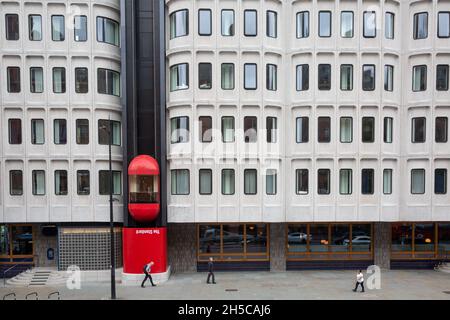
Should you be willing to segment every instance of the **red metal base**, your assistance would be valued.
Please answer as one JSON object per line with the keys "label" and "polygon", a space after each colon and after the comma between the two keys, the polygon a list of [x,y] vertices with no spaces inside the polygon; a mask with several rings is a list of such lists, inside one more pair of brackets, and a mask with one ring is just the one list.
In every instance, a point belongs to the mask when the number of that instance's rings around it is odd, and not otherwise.
{"label": "red metal base", "polygon": [[151,273],[162,273],[167,271],[167,229],[163,227],[161,228],[123,228],[123,272],[133,274],[142,274],[144,265],[152,261],[155,263],[152,268]]}

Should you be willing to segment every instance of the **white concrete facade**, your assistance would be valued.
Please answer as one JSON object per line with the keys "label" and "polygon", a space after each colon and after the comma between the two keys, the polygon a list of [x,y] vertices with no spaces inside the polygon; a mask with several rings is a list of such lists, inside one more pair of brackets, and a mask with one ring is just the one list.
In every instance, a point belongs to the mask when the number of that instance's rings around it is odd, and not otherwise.
{"label": "white concrete facade", "polygon": [[[0,138],[0,223],[77,222],[109,222],[109,195],[99,195],[99,170],[108,170],[108,144],[99,144],[98,119],[121,121],[122,113],[120,96],[98,93],[97,68],[106,68],[120,73],[120,46],[97,41],[97,17],[107,17],[120,23],[120,9],[119,0],[85,1],[2,1],[0,5]],[[52,67],[64,67],[66,71],[66,93],[54,93],[52,81]],[[30,93],[30,67],[43,67],[43,93]],[[9,170],[23,170],[23,195],[10,195]],[[21,119],[22,140],[21,144],[10,144],[8,140],[8,119]],[[88,93],[77,93],[75,89],[75,70],[78,66],[88,68]],[[44,119],[44,144],[31,144],[31,119]],[[12,66],[20,67],[20,92],[8,93],[7,68]],[[55,195],[54,170],[67,170],[68,190],[66,195]],[[32,170],[45,170],[45,193],[41,195],[32,195]],[[89,119],[89,143],[79,145],[76,140],[76,119]],[[64,16],[65,30],[65,40],[55,42],[52,37],[52,17],[58,15]],[[40,15],[42,23],[42,39],[37,41],[30,40],[29,31],[29,15]],[[63,144],[54,144],[54,119],[65,119],[67,124],[67,142]],[[19,36],[17,40],[7,40],[6,14],[17,14],[19,21]],[[82,195],[77,192],[77,170],[90,170],[90,194]],[[87,25],[87,41],[75,41],[74,22],[75,16],[86,16]],[[112,146],[113,170],[122,171],[122,144]],[[122,194],[113,196],[121,201],[114,203],[115,220],[123,221]]]}
{"label": "white concrete facade", "polygon": [[[450,221],[450,193],[436,194],[434,190],[435,169],[450,169],[450,141],[435,143],[435,117],[450,117],[450,90],[436,91],[436,65],[450,63],[450,40],[437,37],[438,12],[450,12],[450,1],[349,1],[216,0],[212,1],[166,0],[167,135],[168,173],[168,222],[202,223],[207,222],[255,222]],[[189,66],[187,90],[170,91],[170,66],[186,62]],[[189,116],[189,142],[171,143],[171,118]],[[188,34],[170,39],[170,17],[173,12],[188,9]],[[189,194],[171,194],[171,171],[175,169],[189,169]],[[412,68],[417,65],[427,65],[427,89],[419,92],[412,91]],[[428,12],[428,36],[424,39],[413,39],[414,13]],[[245,143],[241,131],[245,116],[257,116],[257,143]],[[424,143],[412,143],[411,138],[412,117],[426,117],[426,139]],[[236,136],[233,143],[222,143],[221,130],[221,116],[234,116]],[[203,143],[199,140],[198,119],[201,115],[212,117],[213,142]],[[234,9],[235,36],[221,36],[221,13],[223,9]],[[221,171],[225,168],[235,169],[235,192],[231,195],[221,194]],[[317,117],[331,117],[331,137],[329,143],[317,142]],[[212,89],[199,89],[198,63],[212,63]],[[221,63],[234,63],[234,90],[221,90]],[[244,90],[244,63],[257,63],[257,90]],[[322,10],[332,12],[331,37],[318,37],[318,13]],[[257,10],[257,35],[251,37],[243,35],[245,9]],[[198,9],[211,9],[211,36],[201,36],[198,32]],[[425,169],[425,193],[411,194],[411,169]],[[376,11],[376,37],[370,38],[363,37],[363,15],[364,11]],[[342,64],[353,64],[353,90],[340,91],[340,68]],[[296,65],[309,64],[309,90],[296,91]],[[318,64],[331,64],[331,90],[318,90]],[[353,117],[352,143],[340,143],[339,117]],[[353,38],[341,38],[341,11],[354,11]],[[366,64],[375,65],[375,90],[362,91],[362,66]],[[309,11],[309,37],[296,38],[296,13]],[[296,143],[296,117],[309,117],[309,142]],[[212,194],[199,195],[199,169],[212,169]],[[317,193],[317,169],[329,169],[331,173],[330,194]],[[244,194],[244,169],[257,169],[257,192],[253,195]],[[375,117],[375,142],[362,142],[362,117]],[[374,194],[361,194],[361,169],[374,169]],[[339,169],[352,169],[352,193],[343,195],[339,191]],[[309,186],[307,194],[296,194],[296,169],[309,169]],[[275,195],[266,195],[265,168],[277,168],[277,191]],[[277,38],[266,36],[266,10],[277,11]],[[277,91],[266,90],[266,64],[277,64]],[[266,117],[277,117],[277,142],[270,144],[266,142]],[[384,90],[384,65],[394,65],[393,91]],[[389,144],[383,141],[383,122],[385,117],[393,118],[393,139]],[[385,12],[394,13],[394,39],[387,39],[385,35]],[[383,193],[383,169],[392,169],[392,194]]]}

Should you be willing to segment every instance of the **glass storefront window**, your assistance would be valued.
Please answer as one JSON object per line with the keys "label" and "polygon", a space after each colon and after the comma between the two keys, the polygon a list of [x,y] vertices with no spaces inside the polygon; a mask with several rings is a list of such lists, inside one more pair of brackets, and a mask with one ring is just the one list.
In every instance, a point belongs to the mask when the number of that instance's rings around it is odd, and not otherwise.
{"label": "glass storefront window", "polygon": [[307,239],[308,241],[307,225],[289,225],[288,228],[288,233],[287,237],[288,245],[288,252],[292,253],[301,252],[307,252]]}
{"label": "glass storefront window", "polygon": [[415,223],[415,236],[414,247],[415,251],[424,252],[424,251],[433,252],[435,251],[434,245],[435,241],[435,229],[434,224],[430,223],[431,224],[419,224]]}
{"label": "glass storefront window", "polygon": [[0,224],[0,256],[4,255],[8,255],[10,254],[9,243],[9,236],[8,227],[3,225],[2,227]]}
{"label": "glass storefront window", "polygon": [[441,253],[450,253],[450,223],[439,223],[438,226],[438,252]]}
{"label": "glass storefront window", "polygon": [[263,224],[246,224],[246,250],[247,254],[252,253],[266,253],[267,245],[267,227]]}
{"label": "glass storefront window", "polygon": [[223,232],[222,236],[223,244],[223,254],[232,253],[244,253],[244,225],[223,225]]}
{"label": "glass storefront window", "polygon": [[332,225],[331,228],[331,236],[330,251],[333,252],[349,252],[350,250],[350,240],[349,242],[350,234],[350,225],[339,224],[337,225]]}
{"label": "glass storefront window", "polygon": [[392,238],[391,251],[404,252],[412,251],[412,224],[403,224],[392,224]]}
{"label": "glass storefront window", "polygon": [[329,242],[328,237],[328,225],[311,225],[310,228],[310,243],[309,247],[311,252],[327,252],[328,250],[328,246]]}
{"label": "glass storefront window", "polygon": [[220,234],[220,225],[199,225],[199,254],[219,254],[221,245]]}
{"label": "glass storefront window", "polygon": [[352,225],[352,239],[351,243],[353,252],[366,252],[371,251],[371,240],[372,242],[371,233],[371,225],[369,224],[356,224]]}
{"label": "glass storefront window", "polygon": [[33,255],[33,245],[32,226],[12,226],[11,230],[12,236],[12,251],[13,255]]}

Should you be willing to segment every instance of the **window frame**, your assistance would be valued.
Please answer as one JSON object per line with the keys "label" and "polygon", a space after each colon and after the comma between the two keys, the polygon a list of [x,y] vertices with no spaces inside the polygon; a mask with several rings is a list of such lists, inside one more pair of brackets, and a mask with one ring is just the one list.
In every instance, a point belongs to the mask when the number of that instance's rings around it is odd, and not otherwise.
{"label": "window frame", "polygon": [[[448,171],[447,168],[435,168],[434,171],[434,194],[439,195],[443,195],[447,194],[448,175]],[[442,192],[438,192],[436,191],[437,181],[436,182],[437,171],[441,171],[444,173],[443,178],[444,179],[443,186],[444,191]]]}
{"label": "window frame", "polygon": [[[363,64],[362,67],[362,91],[375,91],[376,87],[376,65],[374,64]],[[364,74],[365,68],[373,68],[373,86],[372,86],[369,88],[365,87],[365,79]]]}
{"label": "window frame", "polygon": [[[412,91],[414,92],[418,92],[427,91],[428,73],[428,68],[426,64],[423,64],[419,65],[414,65],[412,71]],[[414,89],[415,71],[416,68],[424,68],[424,73],[425,75],[424,80],[425,78],[424,85],[424,89],[422,90],[420,89],[422,86],[417,90]]]}
{"label": "window frame", "polygon": [[[244,183],[244,188],[243,186],[244,191],[244,195],[257,195],[258,193],[258,179],[257,177],[258,173],[257,169],[251,168],[246,168],[243,173]],[[246,185],[246,173],[247,173],[250,172],[254,173],[255,181],[255,191],[253,192],[247,192],[245,187]]]}
{"label": "window frame", "polygon": [[[202,168],[200,169],[199,170],[199,194],[202,195],[212,195],[213,191],[212,173],[212,169],[206,168]],[[202,192],[201,185],[201,174],[202,170],[204,172],[209,172],[209,181],[211,188],[210,192],[206,193]]]}
{"label": "window frame", "polygon": [[[309,64],[298,64],[300,65],[296,65],[296,91],[299,92],[304,91],[308,91],[309,89],[310,78],[309,75]],[[306,70],[305,72],[307,75],[306,88],[303,89],[303,86],[302,87],[300,90],[298,87],[298,78],[299,70],[298,72],[299,67],[301,67],[302,81],[301,85],[302,84],[303,85],[303,75],[304,69],[306,66]]]}
{"label": "window frame", "polygon": [[[120,72],[116,71],[112,69],[104,68],[97,68],[97,93],[99,94],[112,95],[110,96],[120,97],[121,95],[121,83],[120,79],[121,75]],[[109,93],[107,89],[108,89],[108,83],[107,79],[108,77],[108,73],[110,73],[117,74],[118,78],[118,94],[114,94],[114,89],[112,93]],[[100,82],[99,72],[103,71],[104,70],[105,72],[105,92],[100,92],[99,89],[100,91],[99,80]]]}
{"label": "window frame", "polygon": [[[376,131],[375,126],[376,126],[375,121],[376,121],[374,116],[364,116],[362,117],[361,118],[361,142],[364,143],[374,143],[376,139],[375,135]],[[372,126],[371,135],[371,139],[365,141],[364,138],[364,122],[367,121],[371,121],[373,125]]]}
{"label": "window frame", "polygon": [[[112,189],[112,195],[116,195],[121,196],[122,194],[122,171],[120,170],[112,170],[111,175],[112,173],[112,178],[111,176],[112,182],[113,191]],[[105,172],[109,177],[109,170],[98,170],[98,187],[99,185],[98,195],[103,196],[109,196],[110,194],[109,189],[108,192],[109,193],[101,193],[101,185],[100,180],[101,172]],[[119,193],[115,193],[114,190],[114,174],[119,174],[120,178],[120,181],[119,186],[120,190]],[[109,185],[108,183],[108,189],[111,187],[110,183]]]}
{"label": "window frame", "polygon": [[[412,117],[411,120],[411,143],[425,143],[426,141],[426,132],[427,128],[426,123],[426,117]],[[415,128],[414,124],[416,119],[423,119],[424,121],[424,126],[423,133],[424,131],[423,137],[423,141],[415,141],[414,136]]]}
{"label": "window frame", "polygon": [[[111,142],[111,146],[119,146],[119,148],[122,144],[122,128],[121,121],[117,120],[107,119],[103,119],[99,118],[101,119],[97,119],[97,127],[98,139],[97,141],[98,145],[109,145],[109,142]],[[100,133],[102,129],[101,128],[100,121],[104,121],[108,123],[109,130],[111,130],[111,132],[108,131],[108,135],[110,140],[106,143],[101,143],[100,138]],[[117,124],[118,122],[120,131],[118,136],[120,140],[119,144],[115,144],[114,141],[114,124]]]}
{"label": "window frame", "polygon": [[[297,168],[295,171],[295,191],[296,195],[308,195],[309,193],[309,185],[310,187],[309,180],[309,169],[305,168]],[[306,193],[305,191],[301,192],[299,192],[299,173],[301,172],[303,173],[304,170],[306,173],[307,178]],[[304,175],[300,175],[302,176]]]}
{"label": "window frame", "polygon": [[[448,117],[444,116],[438,116],[436,117],[435,118],[435,143],[447,143],[448,141]],[[444,139],[441,141],[437,139],[437,132],[436,127],[437,129],[437,124],[438,119],[445,119],[445,139]]]}
{"label": "window frame", "polygon": [[[24,190],[23,171],[24,170],[18,169],[11,169],[13,170],[9,170],[9,195],[14,197],[15,196],[23,196]],[[12,177],[13,173],[20,173],[21,179],[21,184],[20,193],[12,193]]]}
{"label": "window frame", "polygon": [[[221,171],[221,195],[235,195],[236,189],[236,176],[235,169],[231,168],[222,168]],[[224,171],[229,171],[233,173],[233,192],[231,193],[224,193]]]}
{"label": "window frame", "polygon": [[[10,93],[20,93],[21,91],[22,86],[21,85],[21,68],[18,66],[9,66],[6,68],[7,76],[7,92]],[[18,70],[18,80],[13,82],[17,82],[18,84],[18,90],[16,91],[12,91],[11,88],[12,85],[11,80],[11,75],[10,71],[12,70]]]}
{"label": "window frame", "polygon": [[[383,143],[388,143],[392,144],[394,139],[393,140],[394,134],[394,118],[390,116],[386,116],[388,117],[383,117]],[[390,142],[387,138],[388,135],[386,134],[387,132],[387,126],[389,122],[390,120],[391,126],[391,137]]]}
{"label": "window frame", "polygon": [[[67,119],[61,118],[54,118],[53,121],[53,144],[58,145],[66,145],[68,140],[68,132]],[[63,143],[56,143],[56,122],[62,121],[65,125],[65,142]],[[61,132],[58,132],[58,136],[60,133]]]}
{"label": "window frame", "polygon": [[[318,64],[317,71],[318,90],[321,91],[330,91],[332,86],[332,68],[331,64],[323,63],[322,64]],[[328,70],[329,68],[329,85],[326,87],[324,87],[324,85],[320,83],[321,78],[320,75],[322,69],[322,71],[325,70],[320,68],[324,68],[326,65]],[[321,87],[322,85],[322,89]]]}
{"label": "window frame", "polygon": [[[353,170],[350,168],[342,168],[340,169],[339,170],[339,194],[347,196],[348,195],[352,195],[353,193]],[[341,173],[344,171],[349,172],[349,188],[347,189],[351,190],[347,193],[342,192],[341,187]]]}
{"label": "window frame", "polygon": [[[235,117],[230,115],[226,115],[221,117],[221,139],[222,143],[234,143],[236,140],[236,134],[235,136],[236,126]],[[232,141],[225,141],[224,138],[224,118],[230,118],[232,119],[233,127],[233,137]]]}
{"label": "window frame", "polygon": [[[170,123],[170,144],[187,143],[190,141],[190,123],[189,116],[176,116],[169,119]],[[178,134],[177,137],[176,135],[177,141],[173,140],[173,134],[174,130],[172,127],[172,124],[173,120],[178,120],[183,118],[184,118],[186,119],[187,129],[188,134],[187,135],[187,140],[183,142],[183,135]],[[182,128],[181,125],[181,121],[179,122],[180,126],[174,129],[176,130],[185,130],[186,128]],[[178,125],[178,121],[177,122]]]}
{"label": "window frame", "polygon": [[[332,31],[332,11],[330,10],[319,10],[318,13],[318,33],[317,33],[319,38],[329,38],[331,37],[333,32]],[[320,34],[321,28],[320,30],[321,14],[325,14],[323,13],[329,14],[329,35],[327,35],[325,36]]]}
{"label": "window frame", "polygon": [[[429,22],[428,15],[429,15],[427,11],[422,11],[414,13],[413,18],[413,40],[420,40],[427,39],[428,37],[429,31],[428,33],[429,26]],[[421,15],[424,14],[426,18],[426,33],[425,37],[421,38],[418,37],[419,33],[419,28],[418,24],[419,20],[418,19],[419,15]],[[416,27],[417,29],[417,35],[416,32]],[[416,23],[417,21],[417,25]]]}
{"label": "window frame", "polygon": [[[51,40],[55,42],[61,42],[65,41],[66,38],[65,21],[66,20],[64,15],[58,14],[54,14],[56,15],[51,15]],[[60,40],[55,40],[54,37],[54,18],[56,17],[62,17],[63,29],[62,39]]]}
{"label": "window frame", "polygon": [[[67,90],[67,77],[66,68],[64,67],[53,67],[52,70],[52,89],[54,94],[65,94]],[[55,71],[56,71],[59,70],[63,71],[61,74],[61,91],[55,91]]]}
{"label": "window frame", "polygon": [[[384,168],[383,171],[383,194],[386,195],[392,195],[393,193],[393,182],[392,184],[393,176],[393,169],[391,168]],[[384,177],[384,173],[386,172],[390,172],[390,176],[389,193],[385,192],[385,186],[384,181],[385,183]]]}
{"label": "window frame", "polygon": [[[83,196],[84,195],[90,195],[91,188],[90,179],[90,170],[84,169],[80,169],[82,170],[77,170],[76,173],[77,195]],[[81,192],[80,193],[79,185],[79,181],[80,173],[86,173],[87,171],[88,176],[89,186],[89,190],[87,193]]]}
{"label": "window frame", "polygon": [[[277,188],[278,176],[278,171],[279,170],[267,168],[269,169],[266,169],[265,190],[265,194],[270,196],[277,195],[278,187]],[[268,191],[268,185],[269,185],[267,180],[269,176],[273,176],[274,182],[274,191],[270,193]],[[269,170],[272,173],[270,174],[269,175]],[[274,175],[273,173],[274,171]]]}
{"label": "window frame", "polygon": [[[199,8],[198,11],[198,28],[197,28],[199,37],[200,36],[211,36],[212,34],[212,10],[209,8]],[[201,21],[202,21],[200,13],[201,13],[201,11],[209,12],[209,33],[201,33]]]}
{"label": "window frame", "polygon": [[[75,93],[80,94],[85,94],[89,93],[89,69],[86,67],[75,67],[74,71],[75,83],[74,81],[75,89]],[[81,82],[77,80],[77,72],[81,70],[86,70],[87,80],[87,90],[84,92],[77,89],[77,83],[79,83]]]}
{"label": "window frame", "polygon": [[[181,62],[183,63],[178,63],[170,66],[169,69],[169,78],[168,76],[169,84],[169,92],[173,92],[187,90],[190,88],[189,77],[190,76],[189,71],[189,63],[185,62]],[[177,68],[182,65],[186,65],[186,87],[184,88],[176,89],[172,89],[171,84],[172,80],[171,82],[172,69],[176,67]]]}
{"label": "window frame", "polygon": [[[277,91],[278,87],[277,83],[278,77],[278,68],[276,64],[268,63],[266,65],[266,90],[271,91]],[[269,88],[269,81],[271,72],[271,68],[274,73],[274,77],[273,81],[274,87],[273,89]]]}
{"label": "window frame", "polygon": [[[309,37],[310,35],[310,12],[308,11],[300,11],[296,13],[296,38],[299,39],[304,39]],[[302,17],[303,26],[302,24],[302,36],[299,36],[298,31],[299,30],[298,25],[298,19],[299,15],[302,15],[303,19]],[[305,14],[306,14],[307,20],[307,32],[305,32],[304,27]],[[303,33],[304,34],[306,35],[303,36]]]}
{"label": "window frame", "polygon": [[[331,128],[331,117],[329,116],[318,116],[317,119],[317,142],[320,143],[330,143],[331,141],[331,137],[332,133]],[[328,139],[322,140],[320,140],[320,132],[319,119],[322,119],[320,118],[327,119],[328,119],[329,129],[329,134]]]}
{"label": "window frame", "polygon": [[[384,67],[384,91],[391,92],[395,91],[394,90],[394,66],[389,64],[385,64]],[[391,70],[392,77],[390,78],[389,77],[389,71],[387,70]],[[390,85],[392,89],[390,90],[389,91],[389,87]],[[392,81],[388,81],[389,79]]]}
{"label": "window frame", "polygon": [[[29,41],[42,41],[43,39],[43,28],[42,15],[38,14],[29,14],[28,17],[28,27]],[[31,22],[32,17],[39,17],[40,19],[40,39],[32,39],[32,35]]]}
{"label": "window frame", "polygon": [[[11,145],[21,145],[23,142],[23,136],[22,119],[20,118],[8,118],[8,143]],[[17,141],[21,140],[19,141],[21,142],[13,143],[12,142],[12,138],[11,125],[12,121],[19,121],[20,125],[20,134]]]}
{"label": "window frame", "polygon": [[[45,170],[41,170],[39,169],[37,170],[32,170],[32,195],[35,196],[45,196],[46,194],[46,174]],[[39,173],[43,173],[44,181],[44,192],[42,193],[37,193],[36,191],[34,182],[35,182],[36,173]]]}
{"label": "window frame", "polygon": [[[351,116],[342,116],[340,117],[339,118],[339,142],[342,143],[353,143],[353,117]],[[343,141],[342,138],[342,120],[345,119],[350,119],[350,125],[351,123],[350,132],[350,137],[351,137],[350,141]]]}
{"label": "window frame", "polygon": [[[340,37],[345,39],[349,39],[354,38],[354,11],[348,10],[344,10],[340,11]],[[342,30],[343,24],[342,25],[343,20],[342,18],[343,14],[349,14],[347,13],[351,13],[351,27],[352,25],[351,32],[351,36],[343,36]]]}
{"label": "window frame", "polygon": [[[362,168],[361,171],[361,195],[374,195],[375,193],[375,169],[371,168]],[[369,183],[369,192],[364,192],[364,178],[363,180],[364,173],[370,173],[369,178],[371,177],[372,180],[370,185]]]}
{"label": "window frame", "polygon": [[[56,169],[58,170],[54,170],[54,195],[57,196],[68,196],[69,194],[69,177],[68,170],[60,169]],[[57,181],[57,177],[56,173],[58,172],[65,172],[67,181],[67,190],[64,194],[64,192],[60,193],[57,193],[56,183]]]}
{"label": "window frame", "polygon": [[[437,36],[439,39],[443,39],[450,38],[450,11],[438,11],[437,14]],[[445,14],[449,16],[449,31],[447,35],[445,36],[440,36],[439,21],[439,15],[441,14]]]}
{"label": "window frame", "polygon": [[[74,28],[74,35],[73,33],[74,41],[77,42],[84,42],[88,41],[88,19],[86,15],[75,15],[74,18],[73,22]],[[77,40],[76,35],[77,35],[76,33],[78,29],[76,27],[76,19],[79,18],[80,18],[85,20],[85,24],[86,30],[85,40]]]}
{"label": "window frame", "polygon": [[[213,79],[212,72],[212,63],[208,62],[199,62],[198,65],[198,89],[201,90],[208,90],[212,89],[212,77]],[[209,79],[210,85],[207,87],[202,88],[201,85],[201,71],[200,73],[201,66],[209,66]],[[189,75],[188,71],[187,73],[187,77]]]}
{"label": "window frame", "polygon": [[[274,116],[266,116],[266,143],[277,143],[278,141],[278,118]],[[274,127],[276,128],[271,127],[269,131],[269,123],[274,124],[275,124]],[[275,134],[271,133],[268,133],[271,131],[275,131]],[[271,139],[268,138],[270,137]]]}
{"label": "window frame", "polygon": [[[436,90],[439,91],[448,91],[449,89],[449,75],[450,71],[449,64],[437,64],[436,67]],[[446,80],[445,84],[446,84],[445,88],[438,88],[438,70],[440,67],[446,69]]]}
{"label": "window frame", "polygon": [[[266,35],[267,37],[275,39],[278,38],[278,12],[273,10],[266,10]],[[273,36],[270,35],[270,25],[269,21],[271,21],[270,17],[269,19],[270,14],[273,14],[274,20],[274,31],[275,35]]]}
{"label": "window frame", "polygon": [[[257,90],[258,88],[258,70],[257,63],[244,63],[244,65],[243,69],[244,73],[243,78],[244,90]],[[247,80],[246,74],[247,76],[247,67],[251,67],[249,66],[254,66],[255,68],[255,87],[247,87],[246,84]]]}
{"label": "window frame", "polygon": [[[232,37],[236,35],[236,23],[235,10],[233,9],[229,9],[223,8],[225,9],[221,9],[221,36],[228,37]],[[232,14],[233,19],[232,30],[232,35],[231,32],[228,36],[228,34],[224,34],[223,15],[224,12],[231,12]]]}
{"label": "window frame", "polygon": [[[425,169],[421,168],[412,168],[410,171],[410,194],[417,195],[425,194],[426,192],[426,173]],[[416,172],[422,172],[423,174],[423,192],[421,192],[413,193],[413,171]]]}
{"label": "window frame", "polygon": [[[317,195],[330,195],[331,193],[331,170],[328,168],[318,168],[317,171]],[[321,194],[320,190],[319,177],[321,176],[321,172],[325,172],[327,177],[328,185],[327,192],[322,192]]]}
{"label": "window frame", "polygon": [[[300,143],[309,143],[309,117],[307,116],[300,116],[295,118],[295,123],[296,131],[295,140],[297,144]],[[301,120],[302,124],[302,128],[301,137],[303,138],[303,135],[304,124],[303,122],[305,118],[306,120],[307,125],[306,134],[306,139],[303,139],[300,141],[297,139],[299,135],[299,131],[298,124],[299,119],[303,119]]]}
{"label": "window frame", "polygon": [[[19,14],[15,13],[6,13],[5,16],[5,39],[8,41],[19,41],[20,39],[20,21]],[[17,38],[11,39],[11,37],[9,37],[10,32],[9,34],[8,21],[9,17],[14,17],[16,18],[17,28]]]}
{"label": "window frame", "polygon": [[[213,123],[212,116],[204,115],[205,116],[200,116],[198,117],[199,127],[199,142],[202,143],[209,143],[213,142],[213,132],[212,127],[213,129]],[[211,130],[210,138],[209,142],[208,140],[204,140],[203,127],[203,122],[205,122],[201,119],[209,119],[211,126],[205,131]]]}
{"label": "window frame", "polygon": [[[363,38],[369,39],[374,38],[376,38],[377,34],[376,15],[376,11],[363,11]],[[366,17],[367,14],[373,14],[375,23],[373,30],[374,35],[366,35]],[[370,19],[371,18],[367,18],[369,21]]]}
{"label": "window frame", "polygon": [[[255,9],[244,9],[243,14],[243,26],[244,36],[247,37],[257,37],[258,35],[258,11]],[[246,25],[247,27],[246,21],[247,17],[246,16],[247,13],[254,13],[255,15],[255,33],[253,34],[247,34]]]}
{"label": "window frame", "polygon": [[[235,65],[234,63],[230,63],[226,62],[228,63],[221,63],[221,89],[224,90],[234,90],[235,88],[236,77],[235,76]],[[223,69],[224,65],[228,66],[232,66],[233,80],[233,86],[230,88],[226,88],[224,87],[223,78]]]}
{"label": "window frame", "polygon": [[[45,89],[44,84],[45,86],[44,78],[44,74],[43,67],[38,66],[36,67],[31,67],[29,68],[30,74],[30,93],[35,93],[39,94],[43,93]],[[34,70],[38,70],[40,69],[42,76],[42,91],[33,91],[32,89],[33,87],[33,79],[32,75]],[[34,85],[35,88],[37,86],[35,85]]]}
{"label": "window frame", "polygon": [[[384,38],[387,40],[391,40],[395,39],[395,13],[390,11],[386,11],[384,17],[385,15],[385,20],[384,29],[385,27]],[[388,38],[386,34],[387,30],[386,25],[387,18],[388,16],[392,17],[392,38],[389,37]]]}
{"label": "window frame", "polygon": [[[96,25],[96,41],[99,43],[103,43],[111,45],[118,47],[120,47],[121,43],[120,28],[120,23],[117,21],[111,18],[104,16],[96,16],[96,21],[95,19]],[[118,33],[118,43],[111,43],[104,40],[102,41],[99,40],[99,32],[98,27],[99,23],[99,19],[102,19],[102,38],[105,39],[105,21],[108,20],[114,23],[117,27],[119,32]]]}
{"label": "window frame", "polygon": [[[89,145],[90,141],[90,122],[88,118],[79,118],[75,119],[75,141],[77,145]],[[87,137],[87,142],[85,143],[81,143],[79,139],[78,141],[78,136],[77,131],[78,133],[79,123],[81,121],[87,121],[88,132]]]}
{"label": "window frame", "polygon": [[[341,64],[340,67],[340,90],[343,91],[353,91],[353,87],[354,82],[353,72],[354,67],[353,64]],[[351,70],[351,85],[350,89],[343,89],[342,76],[342,72],[344,68],[348,68],[349,66]]]}
{"label": "window frame", "polygon": [[[31,141],[30,141],[32,145],[44,145],[45,143],[45,123],[44,119],[40,118],[32,118],[31,120],[30,118],[30,123],[31,127],[30,132],[31,130]],[[33,139],[33,136],[36,136],[34,131],[33,128],[33,123],[37,122],[38,121],[42,121],[43,127],[43,142],[41,143],[37,143],[32,141],[36,141],[36,138]]]}

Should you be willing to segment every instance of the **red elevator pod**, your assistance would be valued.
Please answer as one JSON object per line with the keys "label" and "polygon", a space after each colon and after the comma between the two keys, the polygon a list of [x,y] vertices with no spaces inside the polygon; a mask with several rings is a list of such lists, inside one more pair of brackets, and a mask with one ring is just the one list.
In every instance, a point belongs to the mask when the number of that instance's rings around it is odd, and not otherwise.
{"label": "red elevator pod", "polygon": [[139,155],[131,161],[128,168],[129,190],[129,198],[128,209],[131,215],[136,221],[143,222],[150,222],[156,219],[160,212],[160,188],[159,184],[160,178],[160,173],[159,166],[156,160],[150,156],[146,155]]}

